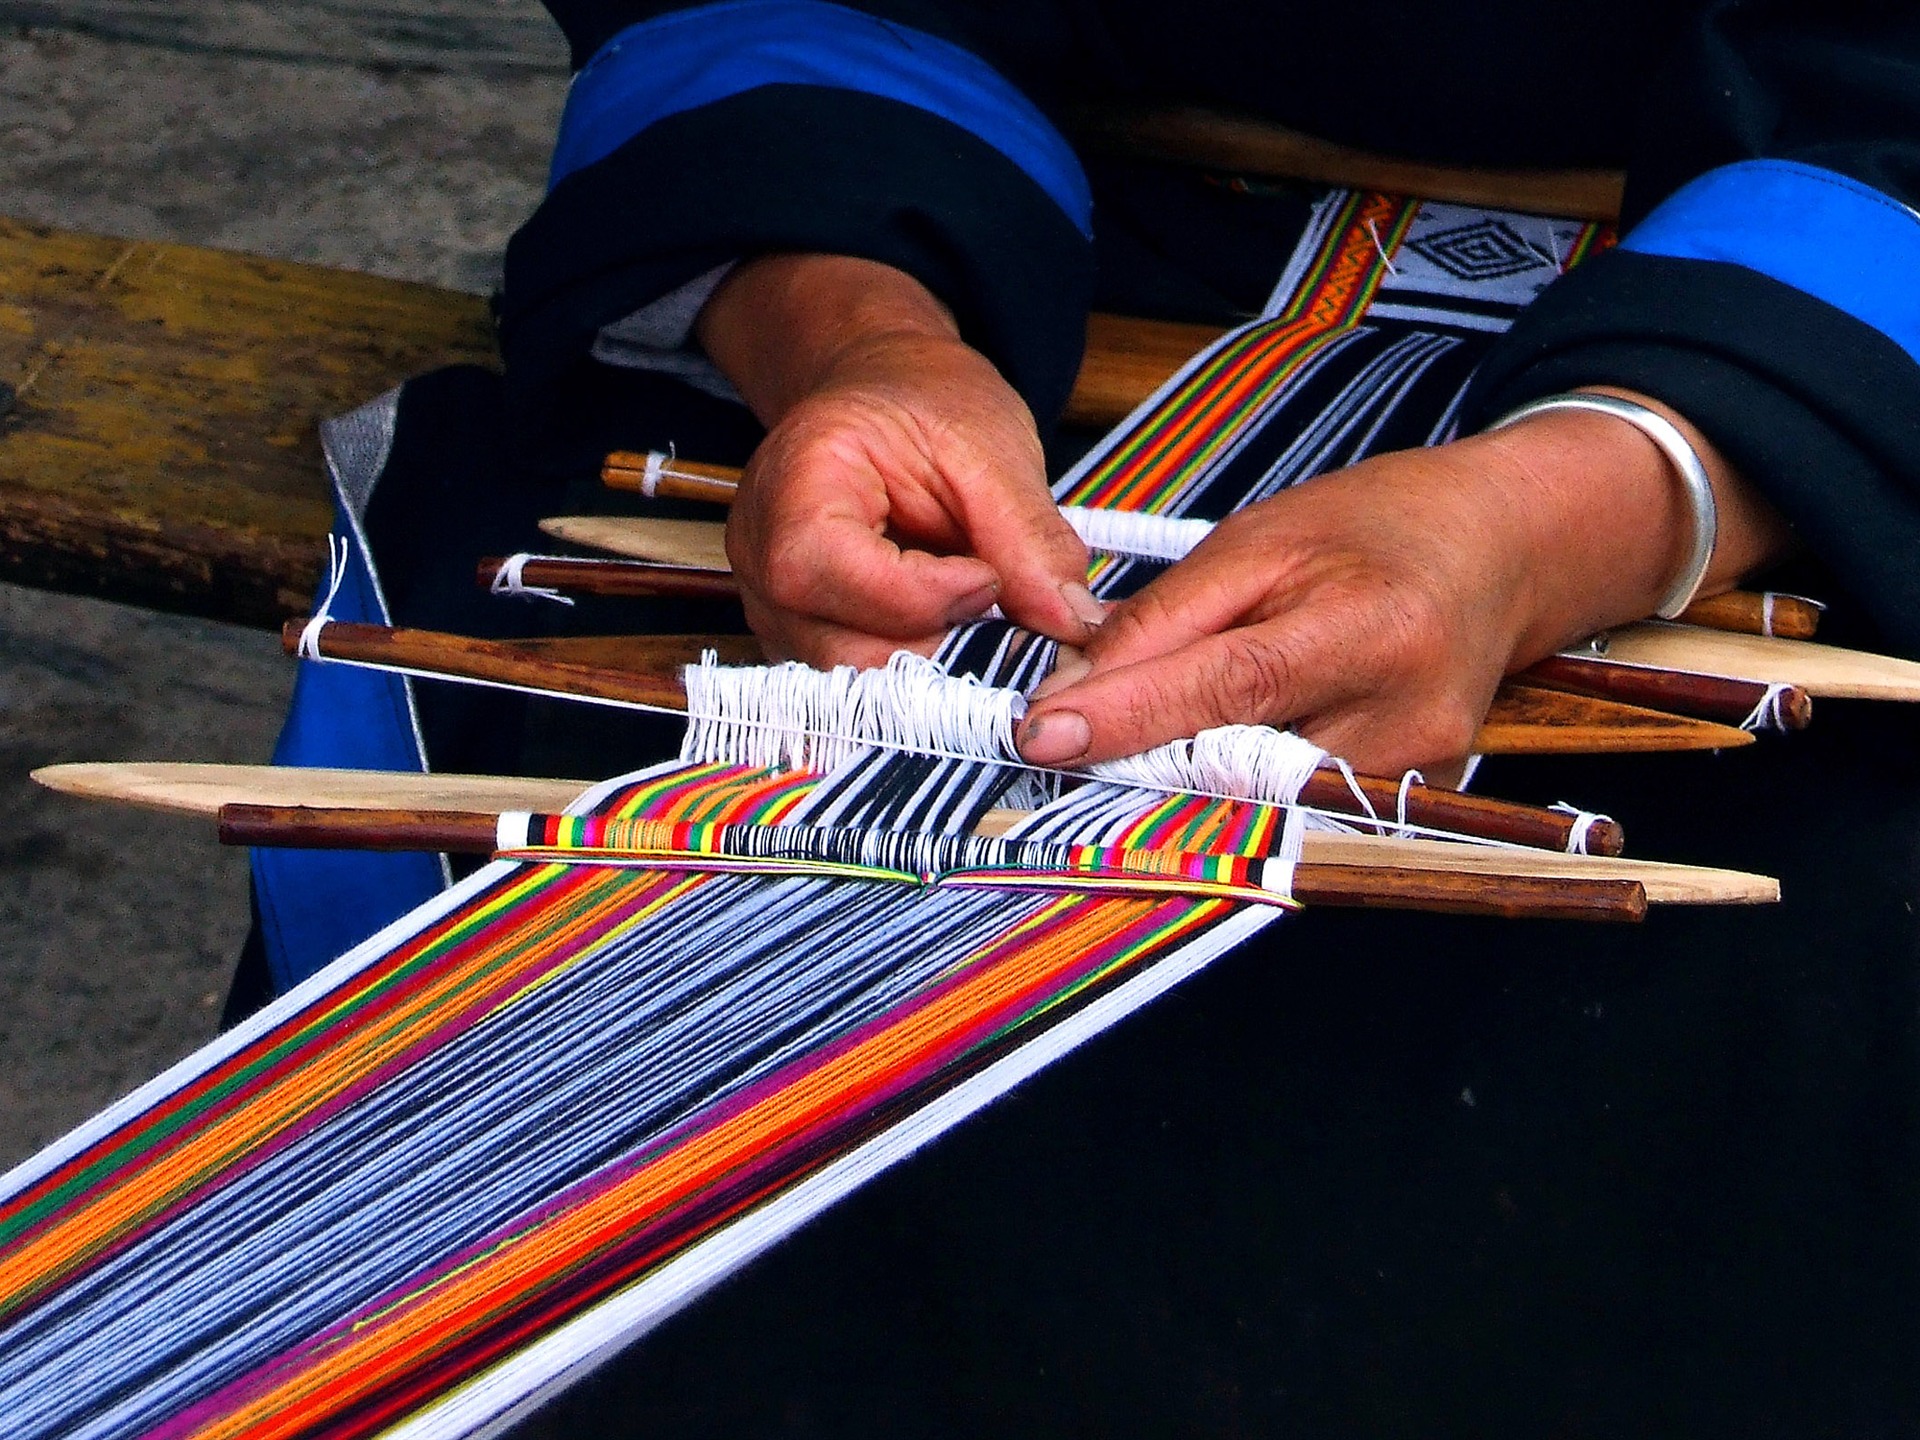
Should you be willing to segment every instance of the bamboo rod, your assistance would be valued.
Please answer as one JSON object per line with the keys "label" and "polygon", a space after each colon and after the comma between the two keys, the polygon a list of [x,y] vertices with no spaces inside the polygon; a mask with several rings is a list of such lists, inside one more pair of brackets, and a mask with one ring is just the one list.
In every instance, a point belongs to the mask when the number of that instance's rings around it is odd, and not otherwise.
{"label": "bamboo rod", "polygon": [[65,763],[36,768],[30,778],[58,794],[213,820],[222,806],[231,803],[332,808],[557,812],[565,810],[594,785],[588,780],[277,766],[138,761]]}
{"label": "bamboo rod", "polygon": [[1677,617],[1679,623],[1754,635],[1771,635],[1786,639],[1811,639],[1817,631],[1823,608],[1819,603],[1803,597],[1776,592],[1756,592],[1735,590],[1697,600]]}
{"label": "bamboo rod", "polygon": [[[317,648],[323,657],[587,699],[602,699],[642,708],[685,711],[685,688],[677,676],[623,668],[580,664],[518,649],[508,643],[416,629],[330,621],[319,633]],[[298,653],[307,621],[295,619],[283,626],[283,647],[290,656]]]}
{"label": "bamboo rod", "polygon": [[[709,570],[631,561],[555,556],[531,556],[519,565],[519,581],[526,587],[618,598],[664,597],[736,599],[738,587],[730,575]],[[484,588],[494,589],[508,563],[506,556],[481,558],[476,567],[476,582]]]}
{"label": "bamboo rod", "polygon": [[[1556,654],[1518,672],[1515,678],[1535,686],[1740,724],[1766,703],[1771,687],[1764,682],[1618,663],[1608,659]],[[1776,710],[1787,729],[1803,730],[1812,718],[1812,699],[1802,688],[1789,686],[1775,698]]]}
{"label": "bamboo rod", "polygon": [[[552,693],[674,711],[685,710],[685,689],[679,675],[585,665],[513,648],[512,644],[441,633],[333,621],[320,630],[316,642],[321,656]],[[1417,785],[1408,788],[1406,814],[1411,823],[1438,830],[1553,849],[1566,848],[1576,821],[1563,813]],[[1346,815],[1368,816],[1340,774],[1324,769],[1311,776],[1301,798],[1304,804]],[[1375,817],[1399,814],[1400,782],[1378,777],[1359,777]],[[1590,829],[1587,845],[1594,854],[1619,854],[1623,841],[1618,825],[1604,819]],[[307,621],[291,620],[283,629],[283,647],[296,655]],[[697,642],[699,637],[660,637],[686,646]]]}
{"label": "bamboo rod", "polygon": [[[1300,863],[1295,870],[1292,892],[1304,904],[1365,908],[1405,909],[1507,918],[1545,918],[1590,921],[1638,921],[1644,917],[1649,897],[1638,880],[1624,877],[1510,875],[1422,869],[1403,865],[1356,863]],[[498,815],[482,812],[378,810],[324,810],[232,804],[219,811],[219,839],[227,845],[390,851],[422,851],[488,855],[496,850]]]}

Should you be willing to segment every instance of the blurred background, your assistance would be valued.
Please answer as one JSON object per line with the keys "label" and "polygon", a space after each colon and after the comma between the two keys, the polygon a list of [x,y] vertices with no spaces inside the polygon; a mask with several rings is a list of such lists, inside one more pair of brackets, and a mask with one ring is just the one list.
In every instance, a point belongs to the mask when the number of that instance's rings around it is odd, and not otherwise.
{"label": "blurred background", "polygon": [[[487,293],[495,283],[506,237],[537,201],[566,80],[564,45],[536,0],[315,0],[270,4],[201,0],[0,0],[0,214],[72,230],[217,246]],[[12,818],[0,834],[0,1167],[10,1165],[211,1036],[247,919],[244,852],[218,848],[208,825],[52,797],[26,780],[32,767],[63,760],[156,759],[261,762],[268,757],[293,675],[274,634],[0,585],[0,801]]]}

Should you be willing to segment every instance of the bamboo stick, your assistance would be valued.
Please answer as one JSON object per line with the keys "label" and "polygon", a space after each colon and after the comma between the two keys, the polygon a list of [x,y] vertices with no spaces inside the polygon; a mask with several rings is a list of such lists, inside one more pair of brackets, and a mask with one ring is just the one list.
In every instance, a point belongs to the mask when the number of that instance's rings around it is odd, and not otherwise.
{"label": "bamboo stick", "polygon": [[[685,688],[678,675],[584,665],[518,649],[508,643],[433,632],[336,622],[322,627],[316,640],[321,656],[535,691],[663,710],[685,711]],[[1575,820],[1559,812],[1416,785],[1408,790],[1407,817],[1413,824],[1477,837],[1561,849],[1570,841]],[[1368,815],[1338,773],[1324,769],[1309,779],[1302,803],[1348,815]],[[1359,777],[1376,817],[1398,814],[1400,782],[1378,777]],[[1590,830],[1586,844],[1596,854],[1619,854],[1623,841],[1618,825],[1604,820]],[[283,629],[283,647],[295,655],[307,622],[293,619]],[[656,637],[670,643],[691,646],[701,637]]]}
{"label": "bamboo stick", "polygon": [[[1766,702],[1771,687],[1764,682],[1617,663],[1609,659],[1557,654],[1518,672],[1515,678],[1534,686],[1741,724]],[[1812,698],[1799,687],[1788,687],[1776,699],[1777,712],[1788,729],[1804,729],[1812,718]]]}
{"label": "bamboo stick", "polygon": [[1735,590],[1697,600],[1677,617],[1680,623],[1755,635],[1770,635],[1788,639],[1810,639],[1817,631],[1823,606],[1804,597],[1775,592],[1756,592]]}
{"label": "bamboo stick", "polygon": [[586,548],[661,566],[728,574],[732,573],[725,549],[723,525],[713,522],[657,519],[652,517],[566,516],[541,520],[539,529],[551,537]]}
{"label": "bamboo stick", "polygon": [[[737,585],[730,575],[709,570],[632,561],[558,556],[533,556],[523,561],[518,569],[521,582],[525,587],[618,598],[665,597],[728,599],[737,597]],[[507,557],[482,558],[476,566],[476,582],[484,588],[494,588],[507,564]]]}
{"label": "bamboo stick", "polygon": [[[1559,875],[1550,877],[1422,869],[1404,865],[1347,862],[1298,864],[1291,891],[1302,904],[1399,909],[1508,918],[1545,918],[1590,921],[1638,921],[1644,917],[1649,897],[1638,879],[1618,876]],[[218,818],[221,844],[385,851],[424,851],[487,855],[496,851],[498,815],[481,812],[379,810],[321,810],[236,804],[223,807]]]}
{"label": "bamboo stick", "polygon": [[225,803],[365,809],[526,811],[543,813],[563,811],[594,786],[588,780],[223,764],[137,761],[64,763],[42,767],[30,773],[35,782],[58,793],[173,814],[213,819]]}
{"label": "bamboo stick", "polygon": [[1755,743],[1753,733],[1717,722],[1596,696],[1542,688],[1517,677],[1501,684],[1473,742],[1473,752],[1485,755],[1624,754],[1735,749]]}

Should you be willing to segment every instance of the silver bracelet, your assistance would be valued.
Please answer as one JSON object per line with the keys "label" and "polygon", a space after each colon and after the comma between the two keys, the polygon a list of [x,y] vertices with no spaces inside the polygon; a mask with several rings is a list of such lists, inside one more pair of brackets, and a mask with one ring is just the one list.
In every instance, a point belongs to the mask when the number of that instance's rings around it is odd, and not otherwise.
{"label": "silver bracelet", "polygon": [[1558,410],[1583,410],[1609,415],[1631,424],[1649,438],[1670,461],[1682,482],[1693,519],[1692,545],[1684,567],[1654,613],[1661,619],[1676,619],[1692,601],[1703,582],[1712,559],[1717,538],[1717,507],[1711,483],[1699,456],[1679,429],[1655,411],[1635,402],[1599,394],[1563,392],[1524,403],[1486,427],[1489,431],[1502,429],[1534,415]]}

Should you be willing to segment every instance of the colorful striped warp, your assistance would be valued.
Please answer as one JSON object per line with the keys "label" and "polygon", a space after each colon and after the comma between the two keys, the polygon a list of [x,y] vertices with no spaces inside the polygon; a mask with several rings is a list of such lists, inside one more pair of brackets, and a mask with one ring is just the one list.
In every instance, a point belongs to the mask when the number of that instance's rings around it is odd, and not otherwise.
{"label": "colorful striped warp", "polygon": [[[503,1426],[869,1178],[1270,923],[1276,909],[1198,893],[1093,894],[1009,888],[1026,870],[1153,871],[1247,887],[1290,828],[1275,807],[1096,782],[1051,799],[995,845],[976,844],[979,820],[1026,780],[994,763],[843,746],[832,763],[799,770],[760,763],[724,728],[694,723],[684,759],[600,786],[567,816],[525,820],[518,857],[498,859],[0,1180],[0,1412],[9,1438],[450,1436]],[[1267,316],[1200,356],[1060,485],[1074,503],[1203,516],[1225,513],[1228,487],[1254,496],[1375,450],[1444,437],[1478,339],[1597,237],[1589,227],[1337,192],[1327,197]],[[1046,670],[1050,647],[1001,623],[958,633],[940,658],[952,671],[1026,689]],[[921,875],[936,867],[1003,871],[999,886],[900,884],[806,874],[724,873],[701,859],[792,852]],[[1152,571],[1136,560],[1105,565],[1098,587],[1113,596]],[[680,869],[593,862],[646,851],[685,855]],[[1472,284],[1452,273],[1478,256],[1486,277]]]}

